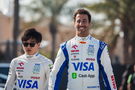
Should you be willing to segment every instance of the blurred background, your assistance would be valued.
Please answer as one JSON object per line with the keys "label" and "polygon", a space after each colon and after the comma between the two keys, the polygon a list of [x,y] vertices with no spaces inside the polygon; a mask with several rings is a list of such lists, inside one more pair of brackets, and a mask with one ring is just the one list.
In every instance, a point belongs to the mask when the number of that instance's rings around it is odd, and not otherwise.
{"label": "blurred background", "polygon": [[96,38],[108,43],[109,47],[109,51],[112,62],[113,67],[117,85],[119,87],[122,80],[122,75],[128,66],[132,64],[135,64],[135,28],[135,1],[133,0],[0,0],[0,80],[1,86],[4,84],[7,77],[8,70],[9,66],[9,64],[13,58],[22,54],[23,54],[23,51],[21,45],[21,39],[20,39],[23,32],[28,28],[33,27],[37,29],[38,31],[42,33],[43,37],[43,41],[41,46],[40,53],[44,55],[54,61],[60,44],[61,43],[70,39],[75,36],[75,30],[73,26],[73,13],[76,9],[81,8],[87,8],[90,12],[92,16],[92,25],[90,29],[90,34]]}

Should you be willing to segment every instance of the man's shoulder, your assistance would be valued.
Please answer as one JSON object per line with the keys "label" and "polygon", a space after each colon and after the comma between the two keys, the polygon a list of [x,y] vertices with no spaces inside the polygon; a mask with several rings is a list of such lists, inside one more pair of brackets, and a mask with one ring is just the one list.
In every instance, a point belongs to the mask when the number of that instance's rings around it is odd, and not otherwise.
{"label": "man's shoulder", "polygon": [[25,55],[20,55],[20,56],[13,58],[12,61],[14,61],[22,59],[24,56]]}
{"label": "man's shoulder", "polygon": [[48,69],[52,69],[53,65],[53,63],[51,59],[47,58],[47,57],[40,54],[40,55],[39,59],[40,57],[40,61],[45,68],[48,67]]}
{"label": "man's shoulder", "polygon": [[21,55],[17,57],[16,57],[11,60],[11,63],[14,64],[18,62],[19,61],[21,61],[24,56],[25,55]]}
{"label": "man's shoulder", "polygon": [[44,63],[52,64],[52,60],[48,58],[47,57],[40,54],[39,59],[42,59],[40,60]]}
{"label": "man's shoulder", "polygon": [[107,43],[94,37],[91,37],[91,39],[95,42],[99,43],[100,44],[107,44]]}

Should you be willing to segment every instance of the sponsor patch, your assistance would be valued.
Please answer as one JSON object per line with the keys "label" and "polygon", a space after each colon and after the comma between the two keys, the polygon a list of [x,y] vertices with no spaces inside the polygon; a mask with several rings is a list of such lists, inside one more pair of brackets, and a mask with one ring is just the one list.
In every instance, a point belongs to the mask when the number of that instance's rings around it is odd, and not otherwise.
{"label": "sponsor patch", "polygon": [[31,76],[31,79],[40,79],[40,77]]}
{"label": "sponsor patch", "polygon": [[17,69],[24,69],[24,64],[25,63],[21,62],[17,64],[20,65],[15,68]]}
{"label": "sponsor patch", "polygon": [[71,50],[71,52],[79,52],[79,50]]}
{"label": "sponsor patch", "polygon": [[100,86],[87,86],[87,88],[100,88]]}
{"label": "sponsor patch", "polygon": [[23,78],[23,76],[21,75],[16,76],[19,78]]}
{"label": "sponsor patch", "polygon": [[116,89],[116,87],[115,78],[113,74],[111,77],[113,88]]}
{"label": "sponsor patch", "polygon": [[25,63],[22,62],[18,63],[20,66],[23,66],[24,64]]}
{"label": "sponsor patch", "polygon": [[78,46],[77,45],[73,45],[72,48],[77,49]]}
{"label": "sponsor patch", "polygon": [[53,64],[50,64],[48,65],[50,69],[50,73],[53,67]]}
{"label": "sponsor patch", "polygon": [[75,79],[77,78],[77,73],[72,73],[72,78]]}
{"label": "sponsor patch", "polygon": [[89,44],[88,49],[87,51],[88,55],[94,56],[94,45],[90,45]]}
{"label": "sponsor patch", "polygon": [[16,69],[24,69],[24,67],[16,67]]}
{"label": "sponsor patch", "polygon": [[35,64],[33,69],[33,73],[36,74],[38,74],[40,71],[40,64]]}
{"label": "sponsor patch", "polygon": [[82,44],[86,44],[86,42],[85,41],[81,41],[78,43]]}
{"label": "sponsor patch", "polygon": [[83,78],[94,78],[95,76],[96,75],[86,74],[79,74],[78,77]]}
{"label": "sponsor patch", "polygon": [[87,61],[95,61],[95,58],[86,58]]}
{"label": "sponsor patch", "polygon": [[79,58],[75,55],[73,56],[72,56],[71,60],[75,61],[73,60],[79,60]]}
{"label": "sponsor patch", "polygon": [[17,83],[20,89],[21,88],[30,88],[35,89],[33,88],[38,89],[38,81],[28,80],[21,80],[19,79],[18,78]]}
{"label": "sponsor patch", "polygon": [[92,62],[76,62],[78,63],[73,62],[72,64],[74,68],[75,71],[94,71],[94,63]]}

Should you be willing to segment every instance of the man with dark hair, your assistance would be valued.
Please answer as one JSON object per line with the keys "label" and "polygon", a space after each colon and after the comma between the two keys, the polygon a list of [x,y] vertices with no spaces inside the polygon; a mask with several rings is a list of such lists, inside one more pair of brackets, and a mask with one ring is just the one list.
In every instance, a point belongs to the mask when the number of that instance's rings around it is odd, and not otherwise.
{"label": "man with dark hair", "polygon": [[100,82],[100,75],[102,75],[105,82],[105,86],[106,90],[117,90],[117,89],[113,72],[110,59],[107,48],[107,44],[101,41],[96,39],[93,37],[89,35],[89,29],[91,25],[91,16],[89,12],[85,9],[79,9],[75,12],[74,17],[74,26],[76,30],[76,36],[70,40],[63,43],[60,48],[57,55],[52,71],[50,75],[49,82],[49,90],[59,90],[59,84],[61,79],[62,73],[65,67],[67,67],[68,71],[68,77],[67,90],[99,90],[101,89]]}
{"label": "man with dark hair", "polygon": [[36,29],[32,28],[31,28],[27,30],[26,30],[21,40],[22,40],[22,46],[25,53],[25,54],[22,55],[16,58],[15,58],[11,61],[9,74],[8,77],[5,87],[5,90],[12,90],[16,82],[16,86],[15,86],[17,90],[47,90],[48,86],[48,82],[49,76],[52,66],[52,61],[42,55],[38,53],[39,47],[40,49],[40,44],[42,40],[42,36],[41,33],[37,32]]}

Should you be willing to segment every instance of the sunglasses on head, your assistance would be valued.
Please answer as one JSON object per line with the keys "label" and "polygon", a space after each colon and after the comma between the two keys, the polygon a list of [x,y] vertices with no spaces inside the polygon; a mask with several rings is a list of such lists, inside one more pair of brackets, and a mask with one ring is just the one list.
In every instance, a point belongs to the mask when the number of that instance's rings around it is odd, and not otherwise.
{"label": "sunglasses on head", "polygon": [[30,47],[34,47],[36,43],[32,42],[32,43],[23,42],[23,46],[26,47],[28,47],[29,44]]}

